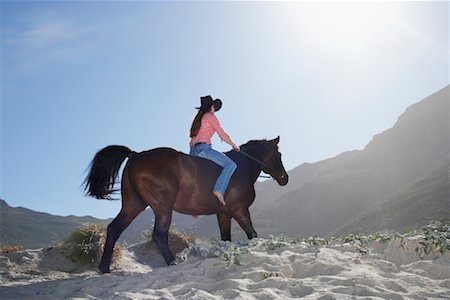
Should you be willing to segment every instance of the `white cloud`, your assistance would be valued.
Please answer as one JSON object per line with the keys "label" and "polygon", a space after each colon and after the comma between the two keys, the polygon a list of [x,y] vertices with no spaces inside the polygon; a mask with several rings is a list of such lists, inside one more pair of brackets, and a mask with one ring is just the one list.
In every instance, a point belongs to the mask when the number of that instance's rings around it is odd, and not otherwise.
{"label": "white cloud", "polygon": [[37,24],[32,27],[22,31],[18,31],[12,36],[6,38],[5,43],[11,46],[19,47],[23,49],[36,50],[48,48],[77,38],[80,34],[73,25],[66,21],[50,21]]}
{"label": "white cloud", "polygon": [[16,73],[26,72],[53,63],[58,63],[65,60],[79,57],[89,49],[92,49],[92,44],[85,36],[90,32],[86,26],[80,26],[80,23],[72,19],[45,15],[46,17],[35,17],[25,21],[18,19],[16,23],[6,25],[3,31],[3,38],[2,42],[3,50],[4,66],[8,72]]}

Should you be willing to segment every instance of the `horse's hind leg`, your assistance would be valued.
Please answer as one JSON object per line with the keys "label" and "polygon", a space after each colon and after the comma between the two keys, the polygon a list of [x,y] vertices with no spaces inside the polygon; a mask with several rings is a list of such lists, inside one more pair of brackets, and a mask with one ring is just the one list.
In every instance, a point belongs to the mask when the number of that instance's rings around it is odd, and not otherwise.
{"label": "horse's hind leg", "polygon": [[221,234],[221,239],[224,241],[231,241],[231,217],[227,215],[219,213],[217,215],[220,230]]}
{"label": "horse's hind leg", "polygon": [[168,233],[171,222],[172,215],[172,211],[162,207],[157,208],[159,209],[154,209],[155,217],[155,222],[152,237],[158,248],[163,257],[168,265],[172,264],[174,261],[174,257],[171,252],[169,248],[168,241]]}
{"label": "horse's hind leg", "polygon": [[112,222],[108,225],[107,234],[104,250],[101,261],[99,265],[99,270],[103,273],[110,273],[110,266],[114,245],[121,234],[128,226],[132,222],[136,216],[144,210],[147,204],[141,200],[134,190],[129,181],[126,173],[124,170],[122,189],[122,208],[120,212]]}

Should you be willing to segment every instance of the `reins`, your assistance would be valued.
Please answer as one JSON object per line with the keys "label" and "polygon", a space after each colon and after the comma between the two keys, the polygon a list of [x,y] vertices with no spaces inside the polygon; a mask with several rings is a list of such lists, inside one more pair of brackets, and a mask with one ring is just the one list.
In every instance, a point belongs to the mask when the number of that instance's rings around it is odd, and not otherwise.
{"label": "reins", "polygon": [[[243,154],[249,158],[260,164],[264,167],[270,170],[272,168],[269,168],[266,164],[255,157],[241,150],[238,152]],[[259,176],[259,177],[266,178],[272,178],[272,176],[260,175]]]}

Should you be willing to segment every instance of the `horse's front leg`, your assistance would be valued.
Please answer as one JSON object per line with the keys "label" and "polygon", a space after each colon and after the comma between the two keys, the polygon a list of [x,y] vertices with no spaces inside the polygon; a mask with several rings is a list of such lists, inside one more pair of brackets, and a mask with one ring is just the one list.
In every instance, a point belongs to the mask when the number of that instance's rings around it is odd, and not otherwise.
{"label": "horse's front leg", "polygon": [[233,212],[233,217],[238,223],[245,232],[246,232],[248,239],[252,239],[257,237],[257,234],[252,224],[252,223],[248,209],[249,208],[244,208]]}
{"label": "horse's front leg", "polygon": [[222,213],[218,213],[217,216],[220,230],[221,234],[221,239],[224,241],[231,241],[231,216]]}
{"label": "horse's front leg", "polygon": [[156,211],[154,209],[155,217],[155,222],[152,236],[153,240],[156,244],[160,252],[168,265],[174,263],[174,257],[171,252],[169,248],[168,241],[168,233],[171,222],[172,215],[172,211],[164,209],[160,209]]}

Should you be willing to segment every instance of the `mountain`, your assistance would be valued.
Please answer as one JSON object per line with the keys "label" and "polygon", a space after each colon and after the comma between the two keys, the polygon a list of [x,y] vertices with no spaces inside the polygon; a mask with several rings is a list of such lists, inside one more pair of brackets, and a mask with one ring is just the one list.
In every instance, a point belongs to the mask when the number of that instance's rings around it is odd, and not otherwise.
{"label": "mountain", "polygon": [[71,216],[63,217],[35,211],[21,207],[14,208],[9,206],[4,200],[0,199],[0,246],[11,245],[19,245],[25,248],[39,248],[48,246],[53,243],[66,237],[74,229],[85,223],[94,223],[107,224],[112,220],[104,220],[98,219],[88,216],[81,217]]}
{"label": "mountain", "polygon": [[296,188],[268,204],[260,210],[255,212],[255,225],[260,220],[265,220],[263,226],[274,233],[283,232],[289,235],[310,235],[314,233],[321,235],[328,235],[370,206],[385,201],[386,197],[405,188],[423,177],[430,167],[441,161],[449,161],[449,85],[434,94],[411,106],[400,116],[393,127],[374,137],[363,150],[343,153],[335,158],[319,163],[312,169],[318,169],[311,172],[311,166],[307,168],[301,166],[291,172],[291,182]]}
{"label": "mountain", "polygon": [[[0,246],[11,245],[18,245],[29,249],[46,247],[57,241],[64,239],[76,228],[85,223],[98,223],[106,226],[114,219],[99,219],[89,216],[80,217],[74,216],[57,216],[46,213],[38,212],[22,207],[10,207],[5,200],[0,199]],[[142,234],[146,229],[151,229],[154,221],[154,215],[151,209],[147,209],[139,215],[121,235],[119,242],[127,244],[135,243],[142,240]],[[185,230],[194,225],[196,221],[192,216],[182,215],[174,212],[173,219],[173,225],[180,229]]]}
{"label": "mountain", "polygon": [[[254,226],[260,236],[266,237],[270,234],[279,234],[307,236],[316,233],[323,236],[330,235],[365,211],[370,207],[388,201],[396,194],[424,178],[431,167],[449,161],[449,85],[428,97],[410,106],[397,120],[394,126],[375,136],[363,150],[348,151],[331,158],[315,163],[305,163],[290,171],[290,183],[285,187],[279,187],[273,180],[256,184],[256,200],[250,209]],[[198,228],[201,233],[219,235],[216,217],[206,217],[201,219]],[[404,219],[412,218],[409,223],[421,223],[418,218],[432,218],[432,212],[427,210],[427,216],[418,213],[412,213]],[[242,238],[242,230],[234,225],[233,237]],[[450,197],[444,193],[439,195],[439,203],[443,204]]]}
{"label": "mountain", "polygon": [[428,175],[402,190],[387,198],[384,202],[378,203],[368,208],[366,212],[362,213],[358,217],[342,227],[332,235],[337,236],[343,236],[353,233],[357,233],[368,234],[377,231],[397,231],[404,232],[417,229],[427,224],[431,221],[440,220],[450,220],[450,166],[448,161],[442,163],[437,167]]}

